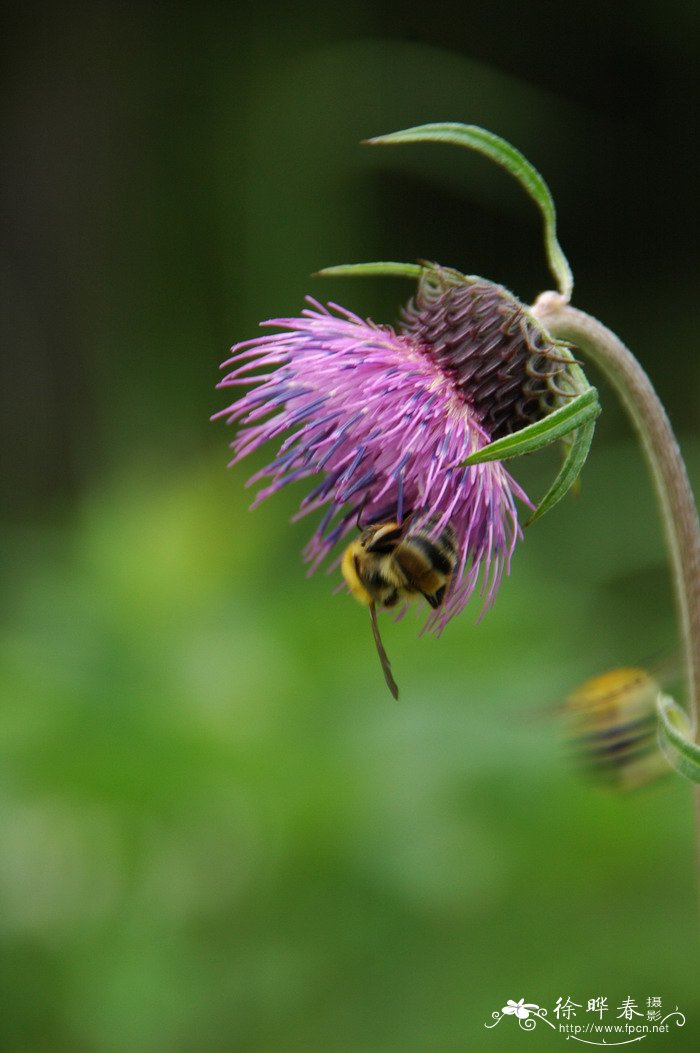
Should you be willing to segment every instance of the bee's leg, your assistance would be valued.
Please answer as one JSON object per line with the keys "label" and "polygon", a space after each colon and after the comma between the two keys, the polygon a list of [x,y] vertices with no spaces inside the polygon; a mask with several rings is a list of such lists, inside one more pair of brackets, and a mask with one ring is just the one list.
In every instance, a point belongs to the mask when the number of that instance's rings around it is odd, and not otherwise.
{"label": "bee's leg", "polygon": [[422,593],[425,598],[433,609],[437,609],[441,604],[445,594],[446,586],[444,585],[431,594],[427,593]]}
{"label": "bee's leg", "polygon": [[372,628],[375,644],[384,675],[385,681],[394,699],[398,700],[399,696],[399,689],[393,677],[391,669],[391,665],[383,645],[380,634],[376,616],[376,612],[374,603],[370,603],[369,608]]}

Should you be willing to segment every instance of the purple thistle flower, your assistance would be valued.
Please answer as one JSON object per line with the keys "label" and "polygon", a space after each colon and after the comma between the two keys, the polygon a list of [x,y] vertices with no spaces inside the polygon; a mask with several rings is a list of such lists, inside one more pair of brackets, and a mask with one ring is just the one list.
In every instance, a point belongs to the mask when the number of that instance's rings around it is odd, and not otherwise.
{"label": "purple thistle flower", "polygon": [[520,535],[514,498],[533,506],[499,461],[463,467],[466,456],[547,412],[560,364],[552,345],[510,292],[482,279],[456,284],[438,268],[432,268],[404,313],[400,331],[372,323],[332,303],[325,307],[310,298],[301,317],[276,319],[261,324],[283,330],[235,345],[223,368],[234,367],[218,387],[253,386],[239,399],[215,416],[242,423],[233,442],[233,465],[265,443],[286,434],[273,461],[248,481],[268,480],[252,507],[290,482],[317,475],[320,479],[303,500],[295,519],[323,508],[325,513],[304,552],[312,573],[344,536],[362,526],[388,520],[428,523],[435,537],[450,523],[456,536],[457,560],[442,603],[429,617],[426,627],[440,633],[449,620],[461,611],[480,582],[485,609],[491,602]]}

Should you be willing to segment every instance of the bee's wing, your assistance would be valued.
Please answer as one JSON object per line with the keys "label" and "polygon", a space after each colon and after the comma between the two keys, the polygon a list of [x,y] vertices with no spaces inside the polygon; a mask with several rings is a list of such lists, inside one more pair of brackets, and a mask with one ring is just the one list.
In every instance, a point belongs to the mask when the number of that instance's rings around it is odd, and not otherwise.
{"label": "bee's wing", "polygon": [[398,700],[399,696],[399,690],[391,671],[391,665],[381,640],[374,602],[370,602],[369,607],[370,617],[374,639],[384,675],[386,683],[394,699]]}

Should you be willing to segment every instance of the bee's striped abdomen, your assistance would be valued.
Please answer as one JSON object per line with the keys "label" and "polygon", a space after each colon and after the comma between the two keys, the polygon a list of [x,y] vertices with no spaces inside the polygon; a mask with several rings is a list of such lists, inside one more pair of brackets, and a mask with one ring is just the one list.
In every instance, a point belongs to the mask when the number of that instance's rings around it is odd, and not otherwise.
{"label": "bee's striped abdomen", "polygon": [[426,564],[446,576],[451,573],[454,563],[454,548],[450,549],[442,540],[432,541],[427,537],[420,535],[411,535],[404,543],[404,549],[410,548],[419,552],[425,558]]}

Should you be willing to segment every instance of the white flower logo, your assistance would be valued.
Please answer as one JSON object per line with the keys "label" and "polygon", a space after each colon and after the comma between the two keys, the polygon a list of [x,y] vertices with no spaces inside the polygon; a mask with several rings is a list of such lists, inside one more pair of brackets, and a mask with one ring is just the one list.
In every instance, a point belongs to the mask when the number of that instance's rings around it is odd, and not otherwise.
{"label": "white flower logo", "polygon": [[527,1019],[531,1012],[539,1009],[538,1005],[530,1003],[526,1003],[522,997],[518,1002],[509,999],[506,1005],[502,1009],[503,1015],[514,1015],[521,1019]]}

